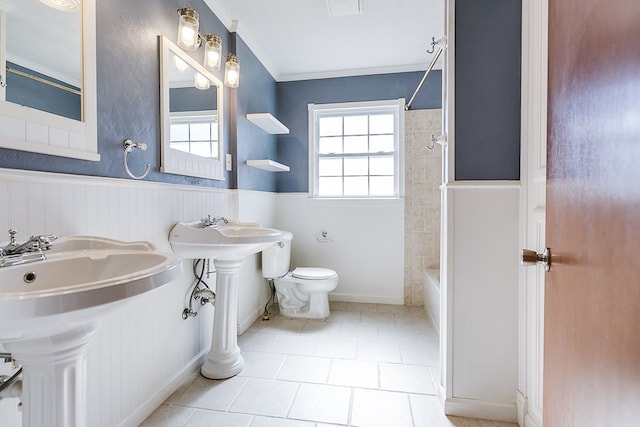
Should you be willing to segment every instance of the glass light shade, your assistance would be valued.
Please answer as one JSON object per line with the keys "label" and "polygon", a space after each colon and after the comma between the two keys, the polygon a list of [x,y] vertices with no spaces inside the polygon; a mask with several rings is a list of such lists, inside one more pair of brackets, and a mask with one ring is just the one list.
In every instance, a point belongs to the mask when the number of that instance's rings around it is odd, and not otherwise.
{"label": "glass light shade", "polygon": [[179,18],[179,22],[177,44],[184,49],[194,51],[200,46],[199,33],[199,20],[198,13],[190,8],[186,7],[184,8],[178,9]]}
{"label": "glass light shade", "polygon": [[81,7],[81,0],[40,0],[40,2],[46,5],[55,9],[67,12],[79,12]]}
{"label": "glass light shade", "polygon": [[177,56],[173,56],[174,64],[175,67],[178,71],[182,73],[186,71],[189,67],[187,63]]}
{"label": "glass light shade", "polygon": [[194,84],[197,89],[202,90],[208,90],[210,87],[210,80],[200,73],[196,72],[195,75],[194,80]]}
{"label": "glass light shade", "polygon": [[220,70],[221,61],[222,53],[222,46],[220,37],[216,35],[211,34],[204,36],[205,42],[204,65],[205,68],[212,71],[216,71]]}
{"label": "glass light shade", "polygon": [[228,54],[225,69],[225,73],[224,84],[228,87],[233,88],[237,88],[239,85],[239,72],[240,66],[237,57],[232,54]]}

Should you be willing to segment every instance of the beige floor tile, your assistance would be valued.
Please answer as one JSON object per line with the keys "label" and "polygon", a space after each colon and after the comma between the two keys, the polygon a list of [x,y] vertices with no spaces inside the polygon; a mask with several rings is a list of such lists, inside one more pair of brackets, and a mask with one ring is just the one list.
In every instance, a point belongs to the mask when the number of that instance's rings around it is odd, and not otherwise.
{"label": "beige floor tile", "polygon": [[412,365],[435,366],[439,366],[439,348],[435,346],[423,344],[418,342],[407,344],[400,344],[400,351],[402,358],[402,363]]}
{"label": "beige floor tile", "polygon": [[286,359],[283,365],[277,376],[277,379],[291,381],[326,384],[331,366],[331,358],[289,355]]}
{"label": "beige floor tile", "polygon": [[287,427],[512,427],[516,424],[445,416],[436,397],[433,378],[439,376],[439,335],[422,307],[410,307],[382,304],[332,303],[332,314],[326,321],[285,318],[279,315],[275,305],[270,321],[257,320],[238,340],[245,359],[245,369],[237,376],[227,380],[209,380],[197,374],[183,385],[143,423],[144,427],[184,426]]}
{"label": "beige floor tile", "polygon": [[395,326],[395,314],[386,312],[383,313],[379,312],[363,312],[361,316],[361,323],[366,324],[378,326]]}
{"label": "beige floor tile", "polygon": [[341,327],[340,323],[336,323],[320,321],[309,321],[304,327],[301,333],[303,335],[321,337],[328,337],[337,338],[339,334]]}
{"label": "beige floor tile", "polygon": [[231,412],[279,417],[285,417],[286,413],[292,402],[299,385],[292,382],[260,379],[256,378],[250,378],[229,409]]}
{"label": "beige floor tile", "polygon": [[316,356],[343,359],[356,359],[357,351],[357,345],[358,341],[353,340],[319,337],[312,355]]}
{"label": "beige floor tile", "polygon": [[416,330],[416,328],[404,326],[389,325],[387,326],[378,326],[378,341],[384,343],[409,344],[416,344],[419,339]]}
{"label": "beige floor tile", "polygon": [[238,344],[240,348],[244,351],[248,350],[253,351],[263,351],[261,352],[269,351],[271,347],[277,338],[277,334],[261,332],[251,332],[247,331],[238,337]]}
{"label": "beige floor tile", "polygon": [[345,386],[377,389],[379,387],[378,374],[378,367],[376,362],[334,359],[332,365],[329,376],[328,384]]}
{"label": "beige floor tile", "polygon": [[265,417],[261,416],[256,416],[250,425],[250,427],[316,427],[316,424],[313,422],[309,422],[296,420],[292,420],[280,418]]}
{"label": "beige floor tile", "polygon": [[251,351],[243,351],[242,354],[245,361],[245,365],[243,370],[237,375],[244,377],[264,378],[269,379],[275,379],[282,366],[286,359],[286,355],[282,354]]}
{"label": "beige floor tile", "polygon": [[403,313],[409,313],[410,309],[406,306],[402,305],[382,304],[378,304],[377,307],[377,311],[382,313],[383,312],[402,314]]}
{"label": "beige floor tile", "polygon": [[432,382],[429,370],[426,366],[406,365],[399,364],[379,363],[380,381],[380,388],[383,390],[395,391],[408,393],[435,394],[435,388]]}
{"label": "beige floor tile", "polygon": [[361,312],[357,311],[356,312],[346,311],[337,311],[331,313],[330,317],[326,319],[327,322],[334,323],[340,323],[344,325],[349,324],[360,324]]}
{"label": "beige floor tile", "polygon": [[271,349],[271,352],[275,353],[293,355],[312,355],[317,342],[319,338],[314,336],[293,335],[283,334],[284,335],[279,335]]}
{"label": "beige floor tile", "polygon": [[150,415],[139,427],[166,427],[183,426],[189,418],[193,415],[196,410],[193,408],[179,407],[163,404]]}
{"label": "beige floor tile", "polygon": [[346,311],[357,312],[376,312],[377,310],[377,304],[367,303],[348,302],[346,307]]}
{"label": "beige floor tile", "polygon": [[377,327],[373,325],[353,324],[342,324],[338,337],[341,339],[351,339],[361,341],[378,341],[378,331]]}
{"label": "beige floor tile", "polygon": [[359,341],[357,347],[357,360],[380,362],[401,363],[401,355],[399,345],[394,343],[374,342]]}
{"label": "beige floor tile", "polygon": [[340,387],[324,385],[305,384],[301,384],[288,416],[290,418],[309,420],[327,423],[347,424],[348,420],[351,397],[351,389],[344,387]]}
{"label": "beige floor tile", "polygon": [[408,395],[404,393],[397,393],[385,391],[373,390],[355,389],[354,391],[351,424],[354,427],[414,427]]}
{"label": "beige floor tile", "polygon": [[249,427],[250,424],[253,417],[249,415],[245,414],[230,413],[214,411],[201,410],[197,410],[184,426],[187,427],[218,427],[222,426],[229,427]]}
{"label": "beige floor tile", "polygon": [[347,302],[339,301],[331,301],[329,302],[330,310],[333,311],[344,311],[346,310]]}
{"label": "beige floor tile", "polygon": [[175,404],[179,406],[187,406],[193,408],[199,408],[226,411],[248,382],[248,378],[235,377],[225,380],[213,380],[198,376],[180,396],[175,400]]}

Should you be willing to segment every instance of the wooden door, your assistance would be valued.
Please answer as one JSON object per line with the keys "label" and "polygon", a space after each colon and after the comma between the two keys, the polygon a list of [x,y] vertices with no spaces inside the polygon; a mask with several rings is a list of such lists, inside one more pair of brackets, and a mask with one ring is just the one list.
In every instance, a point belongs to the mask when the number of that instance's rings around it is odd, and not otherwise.
{"label": "wooden door", "polygon": [[640,426],[640,0],[549,0],[548,154],[546,243],[552,250],[552,267],[546,278],[545,292],[544,427]]}

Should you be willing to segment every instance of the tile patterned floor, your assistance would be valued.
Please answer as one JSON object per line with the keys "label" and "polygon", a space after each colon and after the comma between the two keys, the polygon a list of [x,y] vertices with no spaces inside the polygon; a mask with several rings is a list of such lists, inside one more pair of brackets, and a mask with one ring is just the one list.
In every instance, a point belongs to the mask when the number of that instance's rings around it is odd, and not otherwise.
{"label": "tile patterned floor", "polygon": [[227,380],[208,380],[199,375],[181,387],[143,423],[143,427],[224,427],[328,427],[332,426],[377,427],[510,427],[517,424],[444,416],[437,399],[433,378],[438,372],[438,335],[423,308],[388,305],[335,302],[331,304],[331,317],[326,321],[291,319],[275,313],[269,321],[258,320],[238,339],[245,361],[245,368],[239,375]]}

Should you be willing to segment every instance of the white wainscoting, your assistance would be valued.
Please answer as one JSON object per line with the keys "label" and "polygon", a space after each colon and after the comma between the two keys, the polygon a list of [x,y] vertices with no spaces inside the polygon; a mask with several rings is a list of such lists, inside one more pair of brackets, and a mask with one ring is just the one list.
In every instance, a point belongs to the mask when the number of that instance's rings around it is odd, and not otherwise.
{"label": "white wainscoting", "polygon": [[[150,240],[162,251],[171,251],[167,239],[170,228],[178,221],[193,220],[208,214],[257,221],[269,227],[274,216],[274,194],[103,178],[0,169],[0,241],[7,241],[6,229],[17,228],[20,242],[32,234],[53,233],[59,235],[95,235],[124,240]],[[177,386],[197,370],[209,346],[213,306],[198,307],[200,314],[185,321],[180,316],[187,302],[193,280],[191,264],[189,259],[183,263],[184,270],[179,279],[153,292],[133,300],[104,317],[98,332],[90,344],[88,358],[88,413],[90,426],[136,426],[174,391]],[[238,322],[242,326],[251,324],[263,309],[267,293],[255,258],[248,261],[241,272],[240,311]],[[16,398],[0,401],[0,423],[4,427],[17,427],[22,425]]]}
{"label": "white wainscoting", "polygon": [[457,182],[443,186],[444,219],[441,279],[442,307],[444,314],[441,333],[442,377],[444,407],[447,414],[510,421],[516,421],[515,391],[518,384],[518,292],[519,182]]}
{"label": "white wainscoting", "polygon": [[[307,193],[281,193],[277,195],[278,204],[276,228],[293,232],[291,267],[304,266],[323,267],[335,270],[339,276],[339,285],[330,295],[331,300],[376,303],[404,304],[404,200],[358,201],[343,200],[329,201],[310,200]],[[323,243],[317,240],[324,230],[329,240]]]}

